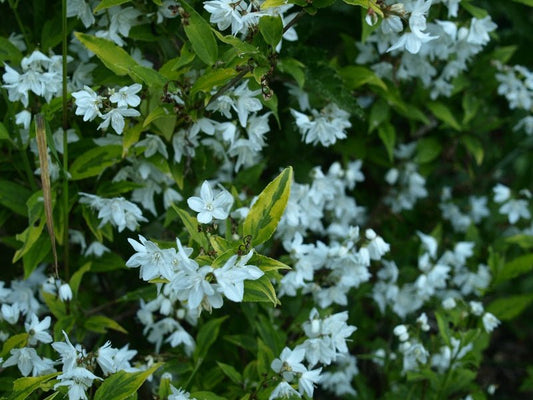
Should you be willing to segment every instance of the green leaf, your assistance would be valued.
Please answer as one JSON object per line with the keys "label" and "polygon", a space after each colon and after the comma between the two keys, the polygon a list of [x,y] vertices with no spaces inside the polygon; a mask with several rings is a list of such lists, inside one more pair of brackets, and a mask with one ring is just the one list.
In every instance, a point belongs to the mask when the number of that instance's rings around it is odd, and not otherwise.
{"label": "green leaf", "polygon": [[211,392],[205,391],[198,391],[196,392],[192,392],[191,394],[191,398],[198,400],[228,400],[224,397],[222,397],[215,394]]}
{"label": "green leaf", "polygon": [[166,107],[162,106],[158,106],[151,111],[145,119],[142,125],[143,128],[145,128],[152,122],[158,119],[168,117],[171,113],[171,111]]}
{"label": "green leaf", "polygon": [[451,110],[444,104],[440,102],[431,102],[426,105],[434,115],[438,119],[445,123],[454,129],[460,132],[461,127],[454,116]]}
{"label": "green leaf", "polygon": [[461,7],[468,11],[472,16],[478,19],[482,19],[486,17],[489,13],[487,11],[483,9],[473,5],[472,4],[465,1],[461,1]]}
{"label": "green leaf", "polygon": [[506,238],[505,240],[507,243],[516,244],[522,248],[525,249],[529,249],[533,248],[533,236],[531,235],[521,234],[517,234]]}
{"label": "green leaf", "polygon": [[82,33],[76,32],[75,35],[85,47],[96,55],[102,62],[105,66],[119,76],[129,75],[136,82],[142,81],[149,86],[161,86],[167,81],[164,77],[156,71],[138,64],[126,51],[109,40]]}
{"label": "green leaf", "polygon": [[380,17],[383,17],[384,15],[380,8],[376,3],[375,0],[343,0],[346,4],[360,6],[366,9],[370,8],[376,12]]}
{"label": "green leaf", "polygon": [[211,92],[215,88],[223,85],[229,82],[233,78],[239,74],[234,68],[219,68],[221,69],[210,70],[203,74],[196,80],[191,89],[191,94],[194,94],[200,91],[207,93]]}
{"label": "green leaf", "polygon": [[78,293],[79,286],[81,282],[83,275],[91,269],[91,262],[87,262],[89,263],[86,263],[73,274],[70,280],[69,285],[70,286],[73,293],[73,296],[76,297]]}
{"label": "green leaf", "polygon": [[19,64],[22,58],[22,52],[5,37],[0,37],[0,61],[11,63],[15,65]]}
{"label": "green leaf", "polygon": [[303,88],[305,81],[305,65],[299,61],[293,58],[286,57],[279,60],[277,64],[277,68],[282,72],[291,75],[295,80],[300,88]]}
{"label": "green leaf", "polygon": [[17,379],[13,382],[13,386],[12,393],[9,395],[8,400],[23,400],[27,399],[30,395],[32,393],[40,388],[42,384],[43,384],[59,375],[59,371],[48,375],[33,377],[25,377]]}
{"label": "green leaf", "polygon": [[287,0],[267,0],[261,5],[261,9],[263,10],[274,7],[278,7],[287,4]]}
{"label": "green leaf", "polygon": [[94,396],[94,400],[107,400],[111,399],[116,400],[123,400],[136,393],[141,386],[163,363],[158,363],[144,371],[130,373],[122,371],[115,373],[108,377],[97,390]]}
{"label": "green leaf", "polygon": [[346,85],[353,90],[358,88],[366,84],[379,87],[386,91],[388,90],[387,86],[382,79],[377,76],[373,71],[365,67],[359,66],[349,66],[342,68],[339,72]]}
{"label": "green leaf", "polygon": [[31,191],[27,188],[16,183],[12,182],[2,179],[0,179],[0,205],[8,208],[17,214],[24,216],[28,216],[28,211],[26,206],[26,202],[31,195]]}
{"label": "green leaf", "polygon": [[370,111],[369,120],[369,133],[370,133],[380,126],[383,123],[390,120],[390,107],[387,102],[383,99],[378,99],[372,106]]}
{"label": "green leaf", "polygon": [[243,380],[241,375],[233,366],[216,361],[219,367],[222,371],[230,380],[236,384],[241,384]]}
{"label": "green leaf", "polygon": [[196,242],[205,249],[208,249],[209,245],[209,242],[206,236],[202,233],[198,231],[198,224],[197,219],[193,217],[187,212],[183,210],[172,204],[172,207],[176,212],[182,221],[192,240]]}
{"label": "green leaf", "polygon": [[251,208],[243,224],[243,232],[244,236],[252,235],[252,246],[256,246],[268,240],[274,232],[278,224],[285,209],[290,193],[290,189],[292,181],[292,166],[283,170],[261,193]]}
{"label": "green leaf", "polygon": [[496,299],[491,303],[487,306],[487,311],[495,315],[499,319],[503,321],[506,320],[510,320],[515,318],[525,310],[533,301],[533,294],[529,294],[527,295],[519,295]]}
{"label": "green leaf", "polygon": [[122,153],[122,147],[117,145],[107,145],[109,146],[104,146],[93,148],[84,153],[74,160],[74,161],[70,167],[71,180],[78,180],[99,175],[101,173],[108,167],[116,164],[120,158]]}
{"label": "green leaf", "polygon": [[504,64],[508,63],[511,58],[515,53],[518,49],[518,46],[514,45],[499,47],[497,47],[492,53],[491,55],[491,59],[494,59],[499,61]]}
{"label": "green leaf", "polygon": [[282,262],[260,254],[254,252],[252,257],[249,262],[250,265],[255,265],[264,272],[281,270],[289,270],[292,268]]}
{"label": "green leaf", "polygon": [[217,61],[218,55],[218,47],[210,26],[194,9],[194,8],[184,1],[181,5],[189,15],[186,21],[183,22],[185,32],[187,37],[191,42],[192,47],[194,51],[201,60],[208,65],[212,65]]}
{"label": "green leaf", "polygon": [[66,316],[66,309],[65,305],[56,295],[42,291],[41,294],[47,306],[52,314],[59,320],[60,320]]}
{"label": "green leaf", "polygon": [[432,161],[439,156],[442,150],[442,147],[438,140],[432,137],[428,137],[419,140],[417,144],[417,150],[416,161],[419,163],[427,163]]}
{"label": "green leaf", "polygon": [[258,363],[257,364],[258,373],[261,377],[261,375],[269,373],[271,368],[270,367],[273,360],[275,356],[272,348],[266,345],[261,339],[257,338],[257,346],[258,350],[257,359]]}
{"label": "green leaf", "polygon": [[533,0],[512,0],[512,1],[523,4],[528,6],[533,7]]}
{"label": "green leaf", "polygon": [[280,41],[282,37],[283,33],[283,23],[280,16],[271,16],[267,15],[260,18],[258,24],[260,32],[267,44],[271,45],[272,47],[276,47]]}
{"label": "green leaf", "polygon": [[85,329],[98,333],[106,333],[108,329],[110,329],[121,332],[127,334],[128,332],[119,324],[115,321],[105,316],[101,315],[95,315],[89,317],[84,321],[84,325]]}
{"label": "green leaf", "polygon": [[394,153],[394,149],[396,137],[396,133],[394,127],[391,123],[387,122],[387,123],[380,125],[378,129],[378,134],[386,149],[389,159],[389,161],[393,162]]}
{"label": "green leaf", "polygon": [[82,33],[75,32],[75,35],[86,48],[96,54],[98,58],[102,61],[105,66],[119,76],[127,75],[129,72],[131,67],[138,64],[127,52],[109,40]]}
{"label": "green leaf", "polygon": [[443,315],[439,312],[435,312],[435,316],[437,321],[439,332],[443,340],[446,345],[450,346],[451,341],[450,340],[450,332],[449,328],[448,323]]}
{"label": "green leaf", "polygon": [[255,55],[259,53],[259,51],[257,47],[251,44],[244,42],[237,38],[231,35],[224,35],[217,31],[218,30],[213,30],[214,33],[221,42],[231,45],[237,52],[237,55],[241,58],[248,55]]}
{"label": "green leaf", "polygon": [[109,8],[115,6],[130,2],[132,0],[103,0],[94,8],[93,12],[95,13],[101,10]]}
{"label": "green leaf", "polygon": [[11,139],[7,130],[4,124],[0,122],[0,140],[11,140]]}
{"label": "green leaf", "polygon": [[193,359],[197,362],[202,359],[204,359],[213,343],[215,342],[218,336],[220,329],[221,324],[229,317],[225,316],[223,317],[209,320],[201,327],[196,338],[196,346],[195,350],[193,354]]}
{"label": "green leaf", "polygon": [[464,136],[460,139],[468,151],[474,158],[477,164],[477,165],[481,165],[483,161],[484,155],[483,145],[479,139],[474,136]]}
{"label": "green leaf", "polygon": [[12,349],[17,348],[25,347],[27,345],[28,337],[28,333],[22,333],[11,336],[4,342],[0,356],[1,358],[6,359]]}
{"label": "green leaf", "polygon": [[16,235],[15,237],[17,241],[23,242],[22,247],[16,251],[12,261],[14,263],[27,253],[38,240],[43,230],[46,220],[42,217],[39,224],[33,224],[29,226],[21,233]]}
{"label": "green leaf", "polygon": [[35,270],[39,264],[49,253],[51,249],[51,244],[49,236],[45,235],[41,235],[34,244],[23,256],[24,275],[24,279],[27,279],[31,274]]}
{"label": "green leaf", "polygon": [[533,269],[533,253],[531,253],[526,255],[520,256],[504,264],[502,269],[496,277],[494,283],[497,284],[509,280],[526,273]]}
{"label": "green leaf", "polygon": [[277,297],[275,290],[268,276],[264,274],[261,278],[254,280],[244,280],[244,291],[243,302],[272,302],[274,306],[282,304]]}

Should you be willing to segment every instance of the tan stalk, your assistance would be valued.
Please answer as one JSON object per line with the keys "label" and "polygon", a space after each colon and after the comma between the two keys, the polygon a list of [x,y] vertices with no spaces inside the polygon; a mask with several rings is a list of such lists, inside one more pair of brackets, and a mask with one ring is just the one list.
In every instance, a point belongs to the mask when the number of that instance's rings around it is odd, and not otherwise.
{"label": "tan stalk", "polygon": [[47,228],[51,242],[54,261],[55,274],[57,278],[59,277],[58,272],[58,261],[55,238],[52,212],[53,208],[52,203],[50,178],[48,160],[48,149],[47,145],[45,124],[42,115],[38,114],[35,118],[36,124],[36,136],[39,156],[40,172],[44,203],[44,208]]}

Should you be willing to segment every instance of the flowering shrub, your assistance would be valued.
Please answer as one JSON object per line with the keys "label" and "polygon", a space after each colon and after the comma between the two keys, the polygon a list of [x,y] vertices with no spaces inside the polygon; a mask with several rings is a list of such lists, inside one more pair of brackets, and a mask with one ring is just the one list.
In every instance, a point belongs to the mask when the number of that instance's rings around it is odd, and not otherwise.
{"label": "flowering shrub", "polygon": [[516,398],[533,388],[533,355],[526,343],[533,330],[531,320],[533,252],[532,189],[533,81],[530,26],[533,22],[533,2],[526,0],[499,2],[476,0],[212,0],[208,1],[140,0],[71,0],[25,3],[15,0],[0,0],[1,121],[0,250],[6,261],[0,280],[0,396],[4,398],[261,400],[308,398],[463,399]]}

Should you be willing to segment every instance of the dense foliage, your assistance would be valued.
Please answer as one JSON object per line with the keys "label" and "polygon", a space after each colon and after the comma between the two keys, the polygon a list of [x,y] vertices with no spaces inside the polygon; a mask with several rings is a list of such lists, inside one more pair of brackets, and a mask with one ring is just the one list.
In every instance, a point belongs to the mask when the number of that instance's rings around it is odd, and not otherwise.
{"label": "dense foliage", "polygon": [[533,69],[532,45],[533,0],[207,0],[82,0],[40,1],[0,0],[0,57],[2,68],[0,110],[0,253],[6,261],[0,276],[0,398],[138,399],[269,399],[285,398],[444,399],[529,398],[533,389],[533,355],[527,340],[533,333],[533,217]]}

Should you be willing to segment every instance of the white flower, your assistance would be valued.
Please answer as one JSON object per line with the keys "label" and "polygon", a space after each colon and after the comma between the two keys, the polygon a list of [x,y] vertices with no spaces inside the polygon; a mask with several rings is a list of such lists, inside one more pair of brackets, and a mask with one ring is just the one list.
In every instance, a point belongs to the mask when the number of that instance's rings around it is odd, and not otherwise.
{"label": "white flower", "polygon": [[472,44],[483,45],[487,44],[490,40],[488,33],[494,31],[498,26],[494,23],[493,23],[490,16],[487,16],[479,21],[476,17],[472,19],[470,28],[467,39],[467,42]]}
{"label": "white flower", "polygon": [[273,360],[271,364],[271,368],[277,373],[281,374],[286,381],[291,382],[295,375],[295,373],[302,373],[307,371],[307,368],[301,363],[305,356],[305,349],[301,347],[298,347],[291,351],[288,347],[285,347],[279,357]]}
{"label": "white flower", "polygon": [[102,115],[103,121],[98,127],[98,129],[107,129],[110,124],[117,134],[122,134],[125,126],[125,122],[124,117],[135,117],[140,116],[139,111],[129,108],[119,107],[113,109]]}
{"label": "white flower", "polygon": [[485,331],[488,333],[492,332],[500,323],[500,321],[492,314],[487,312],[483,315],[482,320]]}
{"label": "white flower", "polygon": [[225,190],[223,190],[215,194],[212,189],[208,181],[204,181],[201,187],[200,193],[200,197],[193,196],[188,199],[187,203],[192,210],[199,213],[197,217],[198,222],[205,224],[211,223],[213,219],[225,220],[228,216],[233,203],[233,198],[230,193]]}
{"label": "white flower", "polygon": [[295,396],[299,398],[301,398],[301,397],[300,393],[293,388],[289,383],[283,381],[278,384],[269,397],[269,400],[280,399],[278,398],[286,399],[291,398]]}
{"label": "white flower", "polygon": [[253,255],[253,249],[247,255],[243,257],[236,263],[238,256],[236,255],[231,256],[226,262],[223,267],[215,269],[213,272],[217,280],[218,285],[218,291],[223,293],[227,298],[235,302],[242,302],[244,293],[244,280],[257,280],[265,273],[255,266],[245,264]]}
{"label": "white flower", "polygon": [[517,200],[511,199],[504,204],[500,207],[499,212],[508,216],[509,223],[513,224],[517,222],[520,218],[529,219],[531,216],[530,212],[528,208],[528,201],[521,199]]}
{"label": "white flower", "polygon": [[470,301],[469,304],[473,315],[480,316],[484,313],[484,308],[481,302],[474,301]]}
{"label": "white flower", "polygon": [[83,90],[72,93],[72,95],[75,99],[75,103],[77,107],[75,113],[77,115],[83,115],[83,121],[90,121],[94,120],[98,116],[102,116],[100,110],[102,106],[102,102],[104,98],[100,96],[90,88],[88,86],[84,86]]}
{"label": "white flower", "polygon": [[173,385],[170,385],[171,393],[168,397],[168,400],[196,400],[195,398],[191,398],[189,393],[184,390],[180,388],[180,389],[175,388]]}
{"label": "white flower", "polygon": [[404,342],[408,340],[409,338],[409,334],[405,325],[401,324],[402,325],[397,325],[393,330],[394,335],[396,335],[399,339],[400,341]]}
{"label": "white flower", "polygon": [[110,101],[117,104],[117,107],[122,107],[127,108],[128,106],[135,107],[139,105],[141,100],[139,96],[135,95],[142,89],[142,85],[136,83],[130,86],[126,86],[121,88],[118,92],[114,92],[109,98]]}
{"label": "white flower", "polygon": [[2,364],[3,368],[16,365],[23,376],[28,376],[31,372],[33,377],[56,371],[54,370],[52,361],[48,359],[41,359],[33,348],[23,347],[25,348],[18,348],[10,350],[11,356]]}
{"label": "white flower", "polygon": [[119,232],[122,232],[126,227],[131,230],[135,230],[140,222],[148,221],[142,216],[142,212],[138,206],[122,197],[108,199],[86,193],[80,192],[81,198],[79,203],[88,204],[99,211],[98,216],[101,221],[99,228],[109,222],[118,228]]}
{"label": "white flower", "polygon": [[98,379],[102,380],[84,367],[76,367],[70,370],[65,371],[56,378],[60,381],[54,385],[54,390],[58,387],[67,385],[68,389],[69,400],[78,400],[82,399],[87,400],[86,391],[92,386],[93,380]]}
{"label": "white flower", "polygon": [[235,89],[233,93],[237,98],[236,102],[232,105],[235,111],[237,112],[239,121],[242,127],[246,127],[249,113],[258,111],[262,109],[262,105],[259,99],[255,97],[262,92],[259,90],[251,91],[248,87],[248,81],[244,81],[240,86]]}
{"label": "white flower", "polygon": [[494,201],[498,203],[502,203],[509,199],[511,194],[511,193],[510,189],[506,186],[501,184],[497,184],[493,189],[494,195]]}
{"label": "white flower", "polygon": [[49,343],[53,340],[50,334],[46,331],[50,326],[51,320],[50,316],[46,316],[41,322],[35,314],[31,314],[31,323],[25,322],[25,329],[28,334],[28,345],[35,345],[39,342],[45,343]]}
{"label": "white flower", "polygon": [[126,267],[133,268],[140,267],[140,277],[146,281],[161,277],[171,280],[174,274],[172,267],[172,261],[175,257],[176,253],[174,249],[168,249],[162,250],[154,243],[139,235],[140,243],[130,238],[127,240],[137,252],[130,257],[126,263]]}
{"label": "white flower", "polygon": [[58,291],[60,300],[64,302],[72,300],[73,294],[69,284],[65,283],[60,286]]}
{"label": "white flower", "polygon": [[309,398],[313,398],[314,386],[319,383],[321,378],[320,374],[323,368],[319,368],[314,370],[306,371],[301,374],[298,381],[298,389],[301,394],[306,394]]}
{"label": "white flower", "polygon": [[218,30],[226,30],[231,24],[231,30],[233,35],[241,31],[245,26],[243,17],[240,12],[247,9],[247,4],[243,1],[236,3],[231,0],[213,0],[204,2],[204,9],[208,11],[211,14],[210,19],[210,23],[217,24]]}

